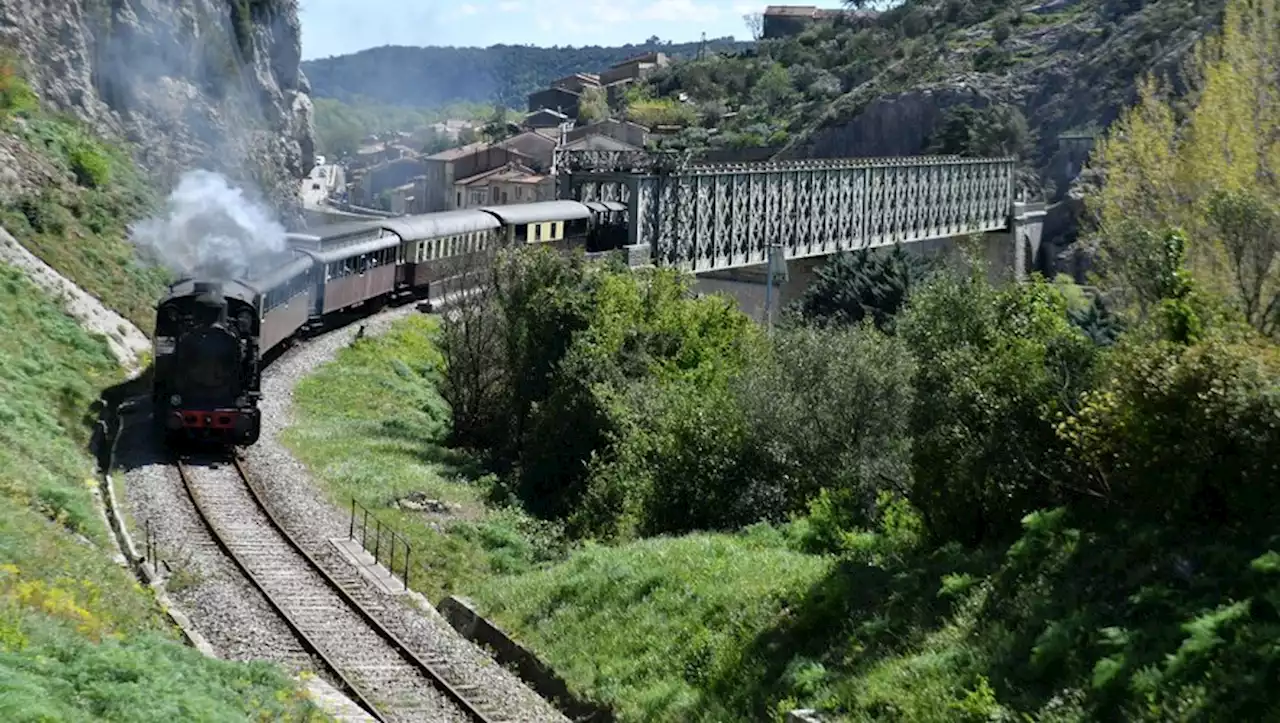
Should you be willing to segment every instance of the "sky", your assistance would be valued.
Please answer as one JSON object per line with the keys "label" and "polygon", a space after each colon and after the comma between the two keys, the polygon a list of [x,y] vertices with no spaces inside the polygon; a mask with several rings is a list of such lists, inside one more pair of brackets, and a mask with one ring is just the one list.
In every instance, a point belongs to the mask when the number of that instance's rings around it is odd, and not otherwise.
{"label": "sky", "polygon": [[[696,41],[704,31],[709,39],[730,35],[743,39],[751,37],[742,16],[763,10],[769,1],[727,0],[464,0],[300,0],[303,59],[342,55],[384,45],[490,46],[495,44],[609,46],[639,43],[653,36],[678,42]],[[840,8],[840,0],[779,0],[776,4],[802,4]]]}

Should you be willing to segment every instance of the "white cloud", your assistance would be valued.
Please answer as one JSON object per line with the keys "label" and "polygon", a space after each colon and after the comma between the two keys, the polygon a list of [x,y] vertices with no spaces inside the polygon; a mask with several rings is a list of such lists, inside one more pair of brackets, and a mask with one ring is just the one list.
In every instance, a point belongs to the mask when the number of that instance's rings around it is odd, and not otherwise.
{"label": "white cloud", "polygon": [[457,15],[464,16],[477,15],[480,11],[480,9],[474,5],[468,3],[464,3],[458,7],[455,11]]}

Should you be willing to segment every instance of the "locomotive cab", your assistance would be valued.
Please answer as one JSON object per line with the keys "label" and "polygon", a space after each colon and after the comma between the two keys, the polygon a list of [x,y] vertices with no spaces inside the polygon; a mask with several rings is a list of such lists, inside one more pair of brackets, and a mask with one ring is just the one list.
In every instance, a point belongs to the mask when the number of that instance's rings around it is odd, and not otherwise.
{"label": "locomotive cab", "polygon": [[158,305],[155,342],[155,369],[153,397],[157,423],[161,423],[170,442],[183,440],[246,445],[256,442],[260,429],[258,356],[257,351],[258,317],[252,292],[235,282],[182,281],[172,287],[169,295]]}

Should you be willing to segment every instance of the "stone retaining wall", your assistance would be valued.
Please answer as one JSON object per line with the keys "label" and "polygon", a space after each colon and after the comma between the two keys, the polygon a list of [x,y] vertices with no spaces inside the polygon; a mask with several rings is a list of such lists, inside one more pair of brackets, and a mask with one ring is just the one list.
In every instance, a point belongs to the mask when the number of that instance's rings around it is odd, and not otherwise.
{"label": "stone retaining wall", "polygon": [[441,601],[438,607],[440,613],[459,634],[477,644],[488,648],[500,664],[514,668],[518,675],[536,692],[577,723],[614,723],[615,717],[611,710],[591,702],[580,699],[570,692],[564,680],[533,653],[515,641],[503,631],[476,611],[473,604],[465,598],[450,596]]}

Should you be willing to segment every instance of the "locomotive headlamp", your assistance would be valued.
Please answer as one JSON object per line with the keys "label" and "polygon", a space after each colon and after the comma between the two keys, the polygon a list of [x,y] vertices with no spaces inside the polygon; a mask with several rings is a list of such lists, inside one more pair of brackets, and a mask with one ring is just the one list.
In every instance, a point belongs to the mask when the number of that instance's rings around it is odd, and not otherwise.
{"label": "locomotive headlamp", "polygon": [[171,396],[169,401],[172,406],[177,406],[182,403],[182,399],[180,395],[175,394]]}

